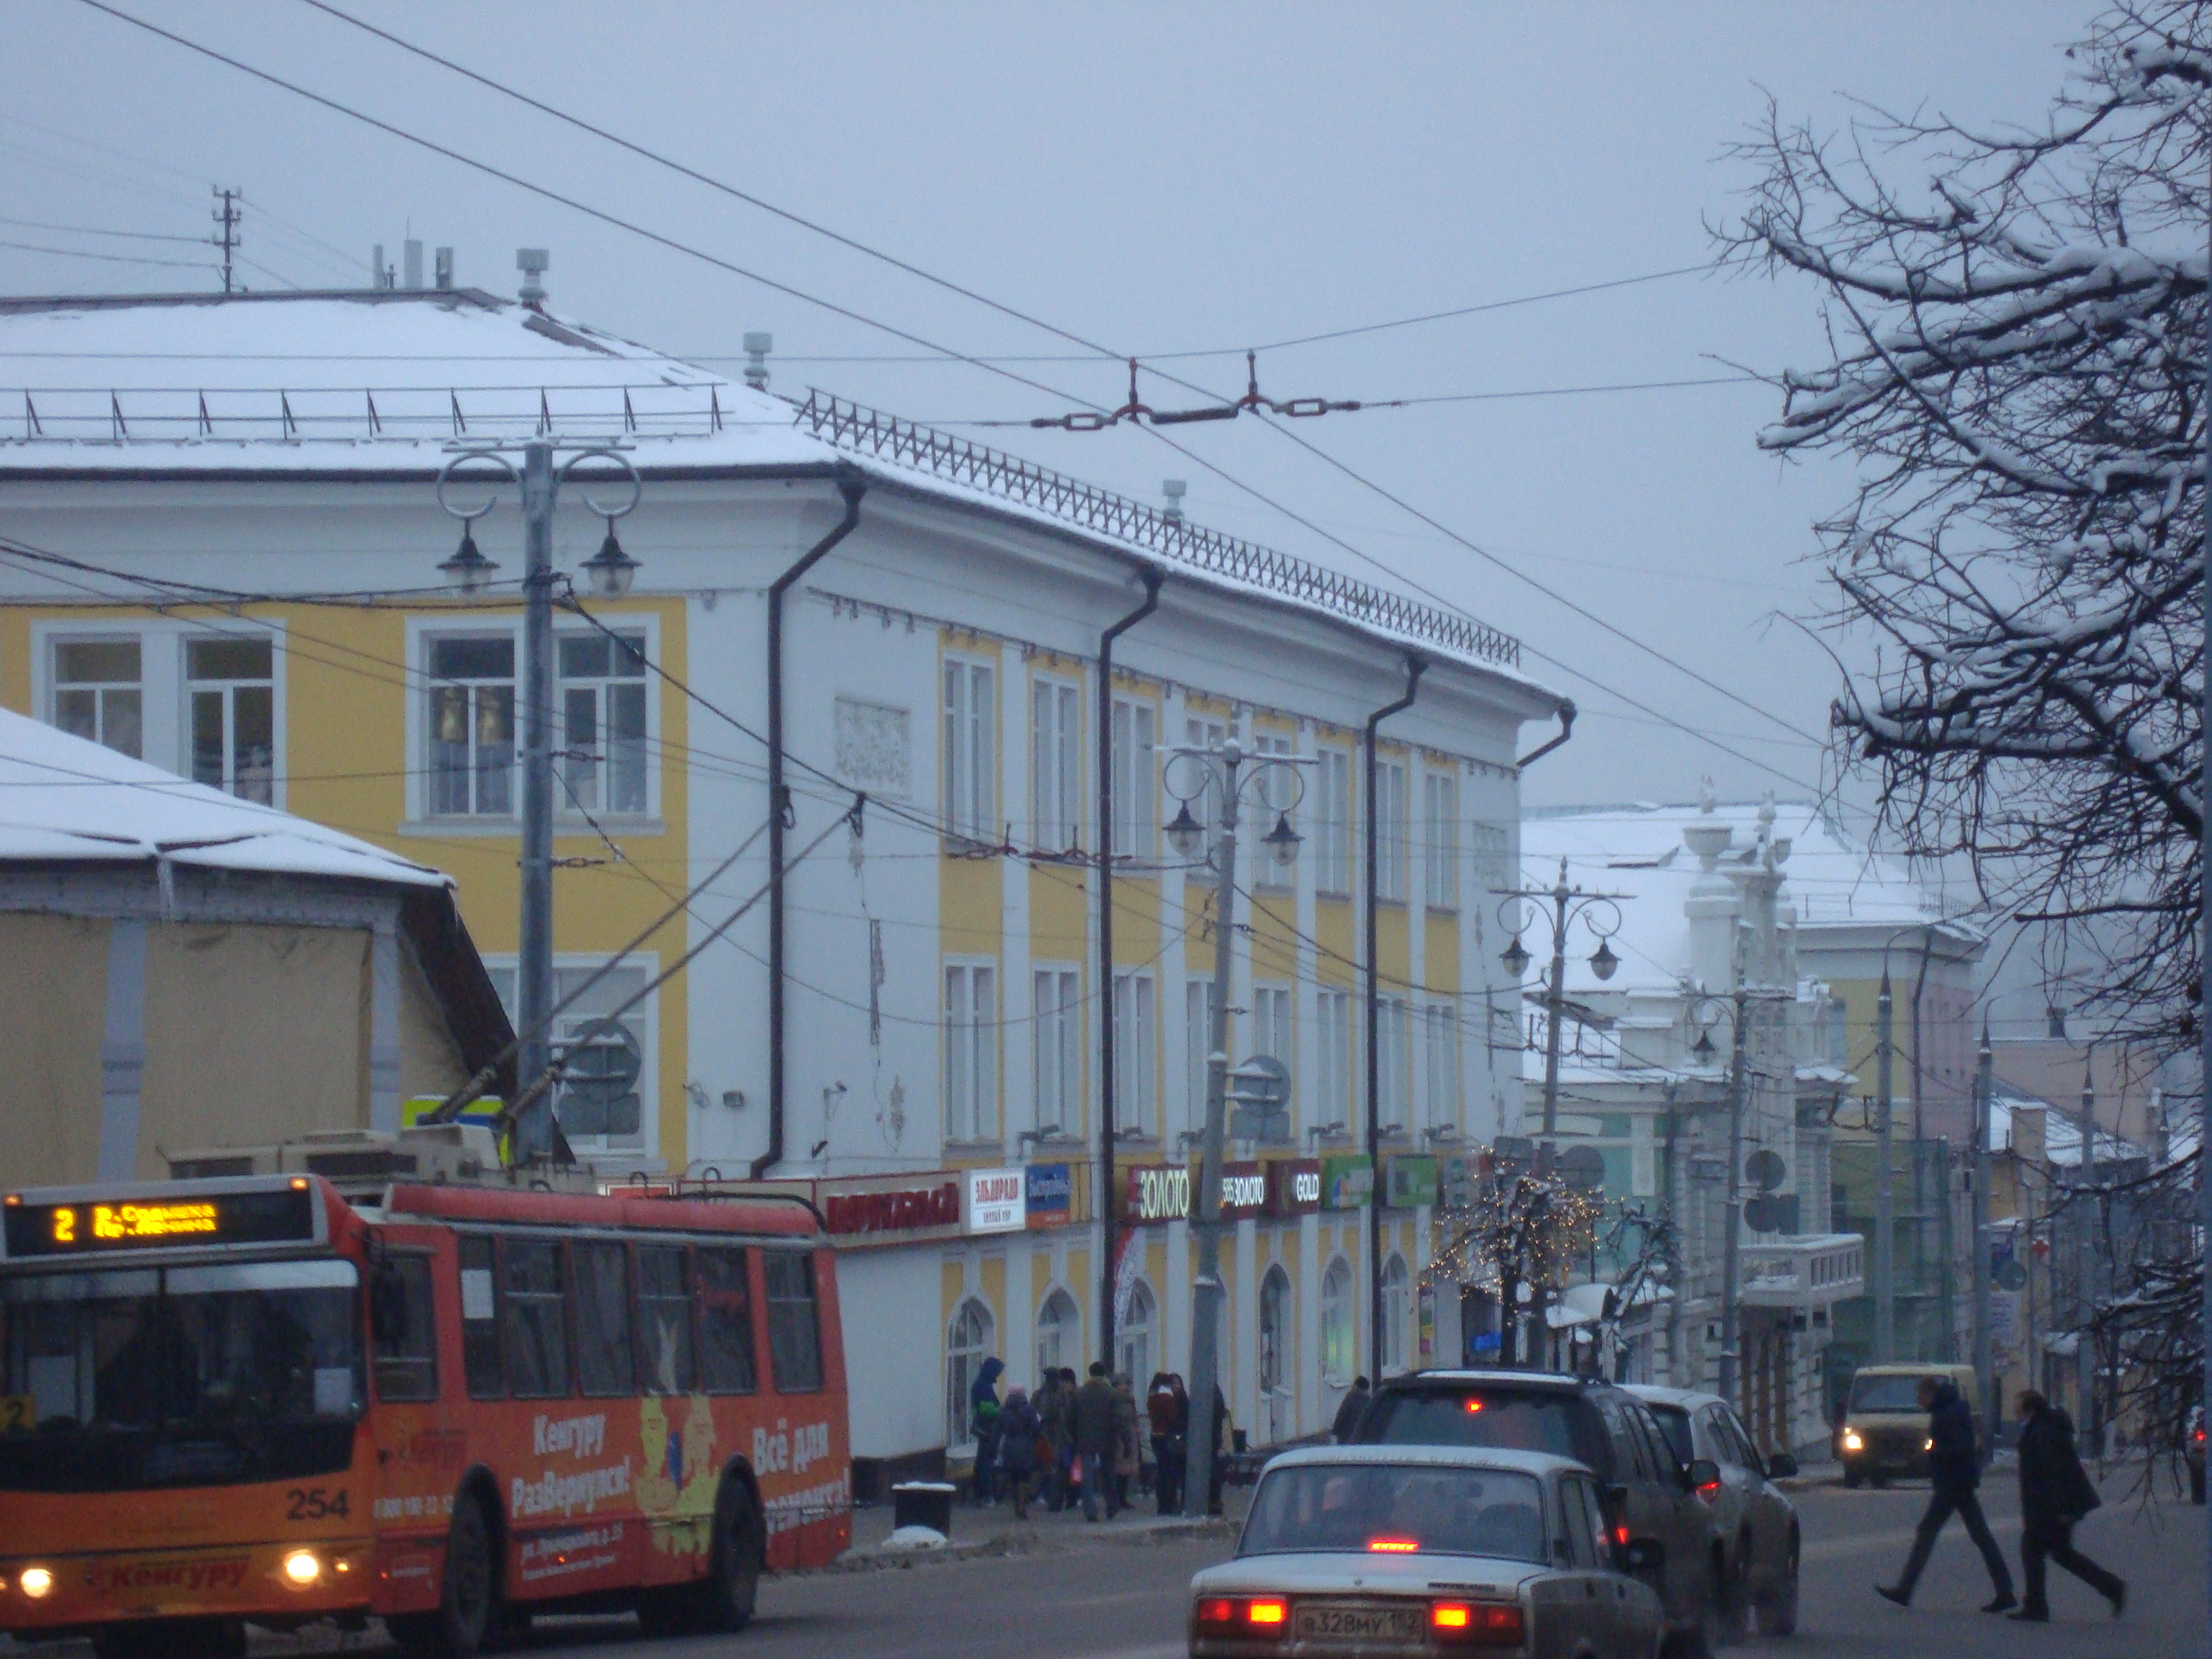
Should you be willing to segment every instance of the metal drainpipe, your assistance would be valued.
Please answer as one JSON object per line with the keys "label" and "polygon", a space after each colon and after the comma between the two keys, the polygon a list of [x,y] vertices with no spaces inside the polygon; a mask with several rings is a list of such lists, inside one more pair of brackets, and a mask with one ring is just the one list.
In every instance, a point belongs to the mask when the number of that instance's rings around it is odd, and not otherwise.
{"label": "metal drainpipe", "polygon": [[1522,769],[1563,745],[1570,740],[1577,713],[1577,706],[1571,701],[1562,699],[1556,713],[1560,725],[1559,733],[1516,762],[1516,770]]}
{"label": "metal drainpipe", "polygon": [[[1111,739],[1113,644],[1120,635],[1155,612],[1164,577],[1160,569],[1148,566],[1139,573],[1146,592],[1143,604],[1101,633],[1097,711],[1098,890],[1097,922],[1100,961],[1098,993],[1101,1018],[1098,1196],[1103,1243],[1100,1269],[1100,1355],[1111,1371],[1115,1365],[1115,1224],[1113,1213],[1115,1165],[1115,1012],[1114,993],[1113,895],[1113,841],[1114,801]],[[1145,1388],[1145,1378],[1133,1378],[1133,1387]]]}
{"label": "metal drainpipe", "polygon": [[750,1178],[757,1182],[784,1158],[786,1068],[785,1043],[785,848],[789,804],[784,780],[783,708],[783,599],[785,592],[856,527],[866,485],[856,478],[838,481],[846,509],[842,520],[770,585],[768,594],[767,687],[769,900],[769,1135],[767,1151],[750,1164]]}
{"label": "metal drainpipe", "polygon": [[1370,1297],[1370,1379],[1380,1386],[1384,1352],[1382,1322],[1382,1206],[1386,1195],[1380,1168],[1379,1073],[1379,1006],[1377,991],[1377,919],[1378,824],[1376,735],[1382,720],[1414,704],[1426,659],[1410,653],[1406,659],[1407,684],[1404,696],[1371,714],[1364,727],[1365,843],[1364,877],[1366,1144],[1371,1167],[1369,1221]]}

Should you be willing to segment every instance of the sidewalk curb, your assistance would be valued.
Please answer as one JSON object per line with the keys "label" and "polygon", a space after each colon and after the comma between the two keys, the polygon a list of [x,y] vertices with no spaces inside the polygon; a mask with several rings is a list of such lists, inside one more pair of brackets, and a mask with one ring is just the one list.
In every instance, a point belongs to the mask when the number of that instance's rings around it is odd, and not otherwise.
{"label": "sidewalk curb", "polygon": [[826,1566],[797,1577],[872,1572],[973,1560],[1033,1555],[1071,1553],[1097,1547],[1131,1547],[1168,1545],[1200,1538],[1234,1539],[1237,1524],[1218,1517],[1210,1519],[1168,1521],[1122,1529],[1067,1531],[1059,1535],[1035,1530],[1008,1530],[979,1540],[951,1543],[940,1549],[891,1551],[877,1546],[850,1551]]}

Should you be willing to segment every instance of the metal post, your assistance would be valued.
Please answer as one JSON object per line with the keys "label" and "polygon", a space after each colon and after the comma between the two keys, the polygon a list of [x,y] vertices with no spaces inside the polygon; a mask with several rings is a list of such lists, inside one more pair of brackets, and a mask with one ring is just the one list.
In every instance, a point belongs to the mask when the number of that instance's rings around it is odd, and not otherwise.
{"label": "metal post", "polygon": [[1876,1364],[1892,1363],[1895,1357],[1894,1212],[1893,1140],[1893,1000],[1886,960],[1877,1003],[1877,1046],[1879,1098],[1876,1109],[1875,1234],[1873,1254],[1875,1308],[1874,1358]]}
{"label": "metal post", "polygon": [[[521,489],[526,526],[525,615],[520,715],[523,757],[520,930],[516,995],[519,1088],[527,1090],[547,1070],[551,1049],[547,1022],[554,1002],[552,956],[552,787],[550,736],[553,633],[552,608],[552,531],[556,489],[553,444],[540,441],[526,444]],[[514,1160],[519,1165],[550,1155],[553,1146],[552,1109],[549,1096],[542,1094],[526,1108],[514,1130]]]}
{"label": "metal post", "polygon": [[[2203,568],[2201,607],[2204,637],[2199,656],[2201,686],[2200,745],[2203,750],[2199,793],[2200,830],[2200,981],[2212,962],[2212,811],[2205,810],[2212,799],[2212,471],[2208,471],[2201,492],[2202,526],[2200,555]],[[2203,1018],[2200,995],[2199,1201],[2201,1310],[2200,1382],[2207,1425],[2212,1425],[2212,1159],[2203,1152],[2206,1127],[2212,1124],[2212,1021]],[[2205,371],[2208,398],[2199,408],[2212,410],[2212,306],[2208,306]],[[2212,1588],[2212,1529],[2208,1529],[2207,1583]],[[2206,428],[2207,468],[2212,470],[2212,421]],[[2205,1626],[2207,1654],[2212,1654],[2212,1618]]]}
{"label": "metal post", "polygon": [[[1382,1377],[1384,1353],[1382,1210],[1386,1193],[1381,1164],[1377,885],[1379,866],[1379,825],[1377,732],[1382,720],[1413,705],[1426,662],[1416,654],[1407,658],[1407,684],[1404,696],[1375,711],[1366,722],[1364,734],[1365,833],[1364,873],[1364,987],[1366,1140],[1371,1187],[1368,1211],[1371,1378],[1378,1386]],[[1409,769],[1407,805],[1411,805],[1411,772]]]}
{"label": "metal post", "polygon": [[[1566,907],[1571,892],[1567,881],[1567,860],[1562,857],[1559,879],[1551,895],[1555,909],[1553,951],[1546,993],[1547,1044],[1540,1139],[1537,1148],[1536,1174],[1540,1182],[1549,1182],[1555,1166],[1557,1110],[1564,1017],[1565,956],[1567,931]],[[1545,1265],[1531,1261],[1531,1321],[1535,1336],[1540,1370],[1548,1357],[1548,1285]]]}
{"label": "metal post", "polygon": [[1989,1136],[1993,1113],[1993,1058],[1986,1013],[1978,1054],[1974,1117],[1975,1150],[1971,1166],[1973,1182],[1971,1232],[1974,1332],[1973,1360],[1988,1444],[1993,1447],[2001,1415],[1996,1400],[1991,1333],[1991,1295],[1988,1188],[1990,1176]]}
{"label": "metal post", "polygon": [[1219,1221],[1228,1073],[1230,978],[1237,817],[1237,770],[1243,757],[1233,736],[1220,757],[1223,800],[1214,936],[1213,1003],[1210,1011],[1206,1115],[1199,1187],[1194,1206],[1198,1257],[1194,1291],[1189,1430],[1183,1499],[1185,1516],[1203,1516],[1209,1511],[1216,1437],[1219,1431],[1213,1403],[1218,1384],[1218,1327],[1224,1291],[1220,1275]]}
{"label": "metal post", "polygon": [[1747,990],[1743,981],[1743,962],[1741,945],[1738,952],[1729,1098],[1729,1118],[1727,1218],[1723,1245],[1722,1334],[1717,1394],[1734,1408],[1741,1410],[1737,1396],[1740,1276],[1740,1237],[1742,1223],[1741,1178],[1742,1173],[1741,1134],[1744,1111]]}

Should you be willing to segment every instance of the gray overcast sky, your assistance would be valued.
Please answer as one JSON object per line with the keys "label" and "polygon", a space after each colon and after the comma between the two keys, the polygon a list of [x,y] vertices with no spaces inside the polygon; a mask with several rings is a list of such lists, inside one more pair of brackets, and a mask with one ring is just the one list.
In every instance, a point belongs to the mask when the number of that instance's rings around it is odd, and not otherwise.
{"label": "gray overcast sky", "polygon": [[[1700,264],[1743,176],[1720,154],[1773,93],[1785,114],[1841,123],[1846,95],[1978,118],[2040,116],[2091,0],[1589,6],[424,4],[359,0],[347,9],[731,183],[1127,354],[1223,349]],[[8,217],[99,228],[202,234],[213,182],[245,191],[246,257],[304,287],[363,283],[372,243],[453,244],[462,283],[512,293],[517,245],[550,246],[551,308],[678,353],[733,356],[746,329],[775,332],[778,389],[817,385],[926,421],[1024,416],[1067,406],[969,366],[800,359],[913,353],[899,341],[585,218],[212,64],[70,0],[13,0],[1,145]],[[1776,405],[1763,386],[1723,386],[1437,405],[1297,422],[1298,433],[1495,555],[1804,732],[1822,735],[1836,671],[1789,623],[1820,605],[1808,526],[1849,492],[1839,467],[1779,467],[1753,444]],[[411,131],[966,353],[1054,353],[1073,348],[559,126],[290,0],[115,0],[118,6]],[[1689,798],[1705,771],[1728,793],[1806,796],[1832,775],[1820,750],[1604,633],[1249,420],[1174,434],[1206,460],[1526,642],[1530,667],[1582,704],[1577,739],[1528,775],[1530,804]],[[1810,286],[1694,276],[1261,356],[1270,394],[1373,399],[1680,380],[1823,360]],[[1192,517],[1374,577],[1376,572],[1139,431],[975,434],[1050,465],[1151,499],[1164,476],[1188,477]],[[0,291],[199,289],[211,275],[0,249]],[[1115,365],[1050,362],[1019,372],[1110,406],[1127,391]],[[3,226],[0,240],[191,259],[199,250]],[[1584,674],[1779,770],[1780,778],[1634,712]],[[1165,365],[1219,391],[1241,391],[1241,356]],[[1146,401],[1167,408],[1179,395],[1147,379]]]}

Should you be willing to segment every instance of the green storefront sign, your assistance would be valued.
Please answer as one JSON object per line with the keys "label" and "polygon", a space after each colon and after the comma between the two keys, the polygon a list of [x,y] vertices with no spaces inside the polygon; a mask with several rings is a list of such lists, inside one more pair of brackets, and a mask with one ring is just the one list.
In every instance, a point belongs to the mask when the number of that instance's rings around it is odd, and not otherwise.
{"label": "green storefront sign", "polygon": [[1384,1202],[1387,1207],[1401,1209],[1435,1205],[1438,1199],[1439,1164],[1437,1158],[1427,1155],[1399,1155],[1384,1159]]}
{"label": "green storefront sign", "polygon": [[1326,1211],[1355,1210],[1367,1206],[1374,1191],[1373,1169],[1368,1156],[1363,1153],[1354,1154],[1326,1154],[1322,1158],[1322,1208]]}

